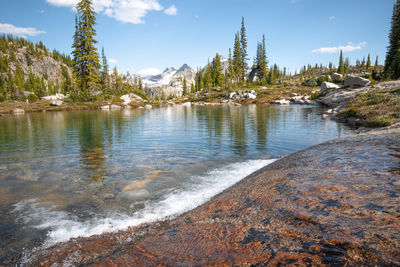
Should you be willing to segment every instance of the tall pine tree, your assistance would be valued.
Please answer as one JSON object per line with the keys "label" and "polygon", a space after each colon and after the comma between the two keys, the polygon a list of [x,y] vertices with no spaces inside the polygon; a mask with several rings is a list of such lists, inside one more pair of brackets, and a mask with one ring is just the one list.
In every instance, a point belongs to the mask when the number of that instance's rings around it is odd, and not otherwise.
{"label": "tall pine tree", "polygon": [[257,76],[260,82],[262,82],[266,80],[267,76],[267,65],[268,63],[266,53],[265,35],[264,34],[263,37],[261,44],[260,41],[257,46],[256,66]]}
{"label": "tall pine tree", "polygon": [[81,0],[77,5],[77,11],[79,15],[78,25],[76,29],[77,32],[74,37],[74,43],[76,35],[80,37],[74,52],[78,52],[77,62],[81,67],[81,73],[76,73],[80,76],[79,87],[79,94],[81,98],[86,99],[90,98],[91,91],[95,90],[99,81],[99,67],[100,69],[99,57],[95,44],[97,44],[97,40],[95,39],[96,33],[95,27],[96,23],[96,14],[93,8],[92,0]]}
{"label": "tall pine tree", "polygon": [[389,45],[387,49],[384,70],[386,77],[396,79],[399,77],[400,73],[398,71],[396,74],[396,69],[399,70],[399,66],[396,66],[396,62],[395,58],[399,53],[398,51],[400,47],[400,0],[396,0],[398,1],[394,4],[391,24],[391,28],[389,36]]}
{"label": "tall pine tree", "polygon": [[81,59],[81,46],[82,34],[80,26],[79,19],[76,15],[75,18],[75,32],[73,38],[73,43],[72,47],[73,49],[72,53],[73,61],[72,59],[73,70],[73,74],[75,78],[75,94],[77,94],[78,95],[80,90],[82,86],[83,72],[83,65]]}
{"label": "tall pine tree", "polygon": [[106,56],[105,57],[104,47],[102,47],[101,55],[102,63],[102,67],[100,75],[100,81],[103,91],[103,93],[106,93],[108,89],[109,85],[109,67]]}
{"label": "tall pine tree", "polygon": [[222,86],[223,78],[223,70],[221,62],[221,58],[218,53],[213,60],[212,65],[212,75],[213,85],[216,87],[220,87]]}
{"label": "tall pine tree", "polygon": [[344,64],[343,53],[341,49],[340,54],[339,65],[338,69],[338,73],[342,74],[343,76],[345,73],[345,68]]}
{"label": "tall pine tree", "polygon": [[372,63],[371,62],[371,58],[369,53],[368,55],[366,68],[368,69],[366,70],[370,70]]}
{"label": "tall pine tree", "polygon": [[247,60],[248,62],[247,45],[247,41],[246,30],[245,26],[244,17],[242,17],[241,27],[240,34],[240,39],[241,59],[241,63],[242,67],[241,76],[241,80],[244,81],[246,77],[246,74],[248,69]]}
{"label": "tall pine tree", "polygon": [[241,80],[243,72],[242,59],[242,54],[240,40],[239,33],[236,33],[235,36],[234,48],[233,55],[233,70],[235,82],[239,82]]}

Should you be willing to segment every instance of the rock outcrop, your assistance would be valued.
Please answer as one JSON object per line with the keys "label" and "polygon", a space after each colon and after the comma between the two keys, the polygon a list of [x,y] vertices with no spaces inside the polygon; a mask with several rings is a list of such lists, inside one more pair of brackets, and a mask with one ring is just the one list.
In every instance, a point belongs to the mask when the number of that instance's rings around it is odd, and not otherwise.
{"label": "rock outcrop", "polygon": [[345,78],[344,82],[344,86],[347,87],[355,88],[359,87],[363,87],[367,86],[372,82],[369,80],[358,76],[348,75]]}
{"label": "rock outcrop", "polygon": [[253,90],[244,90],[246,91],[238,90],[240,91],[230,93],[229,95],[229,99],[232,100],[250,99],[256,99],[257,95],[257,93]]}
{"label": "rock outcrop", "polygon": [[333,90],[338,89],[341,87],[333,83],[327,82],[323,82],[321,85],[320,93],[323,94],[329,91],[329,90]]}
{"label": "rock outcrop", "polygon": [[332,80],[336,82],[342,81],[343,79],[343,75],[338,73],[335,73],[331,75]]}
{"label": "rock outcrop", "polygon": [[354,97],[360,94],[369,92],[370,91],[377,90],[385,88],[387,89],[400,87],[400,81],[392,81],[390,82],[386,82],[380,83],[374,86],[367,87],[363,87],[350,90],[346,89],[340,89],[329,92],[324,96],[318,99],[319,102],[331,108],[336,112],[338,112],[347,105],[350,100]]}
{"label": "rock outcrop", "polygon": [[131,94],[124,95],[119,98],[123,101],[123,105],[126,106],[133,102],[141,102],[144,100],[141,97],[135,94],[131,93]]}

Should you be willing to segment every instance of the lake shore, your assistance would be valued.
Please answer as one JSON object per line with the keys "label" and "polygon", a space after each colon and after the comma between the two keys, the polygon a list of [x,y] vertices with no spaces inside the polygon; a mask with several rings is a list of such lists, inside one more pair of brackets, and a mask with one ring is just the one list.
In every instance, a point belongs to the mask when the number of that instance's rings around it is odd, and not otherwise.
{"label": "lake shore", "polygon": [[398,124],[391,127],[321,144],[285,157],[254,173],[201,206],[172,220],[136,227],[115,233],[108,233],[88,238],[77,238],[36,253],[29,266],[49,266],[55,263],[110,265],[134,264],[139,265],[205,265],[298,264],[325,265],[396,265],[400,264],[400,222],[399,218],[400,190],[400,146],[400,128]]}

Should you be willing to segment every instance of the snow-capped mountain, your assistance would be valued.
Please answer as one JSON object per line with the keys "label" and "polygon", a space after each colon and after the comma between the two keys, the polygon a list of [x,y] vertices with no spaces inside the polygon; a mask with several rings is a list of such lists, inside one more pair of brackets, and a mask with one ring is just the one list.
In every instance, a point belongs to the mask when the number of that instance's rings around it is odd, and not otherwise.
{"label": "snow-capped mountain", "polygon": [[183,82],[186,77],[187,87],[190,88],[192,83],[194,85],[195,79],[196,71],[191,68],[186,64],[184,64],[177,70],[172,67],[166,68],[161,74],[145,77],[141,80],[146,88],[150,89],[152,95],[158,95],[160,96],[163,92],[166,97],[172,95],[178,96],[182,95],[183,89]]}
{"label": "snow-capped mountain", "polygon": [[145,85],[149,87],[156,87],[165,85],[169,85],[170,82],[172,78],[177,72],[177,71],[175,68],[171,67],[170,68],[166,68],[161,74],[150,76],[143,78],[142,80]]}

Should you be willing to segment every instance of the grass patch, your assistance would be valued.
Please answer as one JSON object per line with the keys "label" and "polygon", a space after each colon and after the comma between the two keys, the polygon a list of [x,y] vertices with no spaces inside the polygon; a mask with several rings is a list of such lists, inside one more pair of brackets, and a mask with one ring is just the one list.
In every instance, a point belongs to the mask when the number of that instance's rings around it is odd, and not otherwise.
{"label": "grass patch", "polygon": [[345,110],[338,115],[343,118],[349,118],[353,117],[361,119],[362,125],[367,127],[374,128],[390,126],[393,123],[400,118],[400,88],[395,89],[386,89],[371,91],[367,93],[358,95],[349,102]]}

